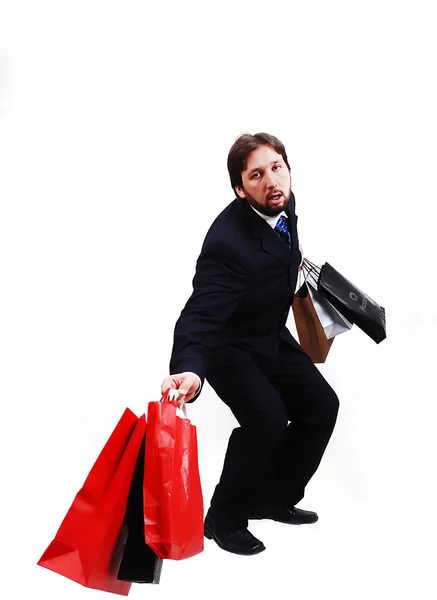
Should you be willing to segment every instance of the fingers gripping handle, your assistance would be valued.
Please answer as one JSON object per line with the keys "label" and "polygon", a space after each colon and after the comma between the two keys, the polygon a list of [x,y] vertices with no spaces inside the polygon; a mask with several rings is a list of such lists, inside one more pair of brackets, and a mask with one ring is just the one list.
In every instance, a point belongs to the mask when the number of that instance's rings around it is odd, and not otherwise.
{"label": "fingers gripping handle", "polygon": [[[169,388],[163,395],[161,399],[161,401],[172,401],[177,400],[178,396],[179,396],[179,392],[177,389]],[[188,419],[187,412],[185,402],[180,407],[178,406],[176,407],[181,409],[186,419],[187,417]]]}

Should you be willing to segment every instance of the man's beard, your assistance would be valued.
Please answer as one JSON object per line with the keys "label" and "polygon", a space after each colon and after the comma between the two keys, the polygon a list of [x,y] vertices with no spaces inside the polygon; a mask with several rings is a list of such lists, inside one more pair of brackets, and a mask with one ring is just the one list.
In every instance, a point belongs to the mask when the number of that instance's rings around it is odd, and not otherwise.
{"label": "man's beard", "polygon": [[275,217],[283,211],[285,211],[289,203],[290,198],[291,194],[291,185],[288,195],[283,194],[285,200],[282,206],[275,207],[267,205],[262,205],[254,198],[243,188],[245,195],[246,199],[250,205],[264,215],[270,217]]}

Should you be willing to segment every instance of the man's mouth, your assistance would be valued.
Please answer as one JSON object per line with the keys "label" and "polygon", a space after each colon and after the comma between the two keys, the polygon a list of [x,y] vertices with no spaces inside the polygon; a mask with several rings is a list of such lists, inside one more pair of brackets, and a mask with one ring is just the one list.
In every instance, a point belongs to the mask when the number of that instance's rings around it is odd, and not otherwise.
{"label": "man's mouth", "polygon": [[271,204],[278,204],[281,202],[283,195],[282,193],[276,193],[269,196],[268,197],[268,202]]}

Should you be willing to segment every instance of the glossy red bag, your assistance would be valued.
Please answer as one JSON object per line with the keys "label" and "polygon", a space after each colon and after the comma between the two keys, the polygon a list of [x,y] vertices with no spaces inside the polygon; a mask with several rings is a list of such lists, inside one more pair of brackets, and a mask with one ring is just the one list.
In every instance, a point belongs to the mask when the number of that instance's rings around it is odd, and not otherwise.
{"label": "glossy red bag", "polygon": [[160,401],[150,402],[148,406],[144,485],[144,515],[145,539],[148,546],[161,558],[179,560],[188,558],[202,552],[204,548],[203,499],[198,464],[197,434],[195,426],[186,418],[182,418],[177,415],[177,401],[167,401],[168,390]]}
{"label": "glossy red bag", "polygon": [[86,587],[127,596],[132,583],[118,580],[117,575],[122,556],[123,546],[125,540],[124,525],[128,496],[136,462],[145,435],[146,423],[144,414],[139,419],[127,408],[94,464],[82,487],[76,496],[53,540],[38,562],[39,565],[71,579]]}

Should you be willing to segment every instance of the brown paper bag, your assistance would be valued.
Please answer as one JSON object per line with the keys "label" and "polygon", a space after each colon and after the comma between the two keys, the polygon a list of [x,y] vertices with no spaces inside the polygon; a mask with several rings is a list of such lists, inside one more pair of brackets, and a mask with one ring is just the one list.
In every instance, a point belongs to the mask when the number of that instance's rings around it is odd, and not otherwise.
{"label": "brown paper bag", "polygon": [[310,357],[314,363],[324,363],[328,354],[334,338],[328,340],[313,305],[306,282],[305,282],[295,294],[292,306],[295,322],[300,344],[305,351]]}

